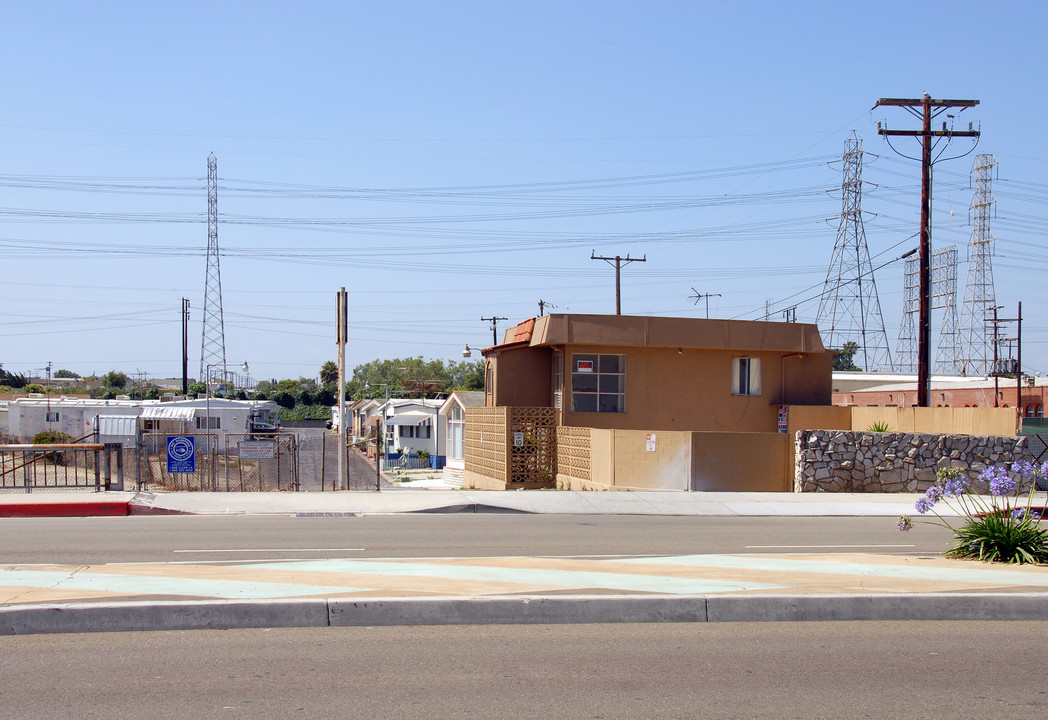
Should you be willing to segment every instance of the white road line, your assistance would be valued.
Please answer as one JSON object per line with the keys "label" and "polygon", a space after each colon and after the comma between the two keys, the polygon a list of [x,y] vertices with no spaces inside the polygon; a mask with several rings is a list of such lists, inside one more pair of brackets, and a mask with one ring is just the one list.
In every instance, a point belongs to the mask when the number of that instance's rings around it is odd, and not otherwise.
{"label": "white road line", "polygon": [[367,548],[259,548],[255,549],[178,549],[171,551],[175,553],[278,553],[287,552],[291,553],[308,552],[363,552]]}
{"label": "white road line", "polygon": [[854,545],[758,545],[744,546],[744,549],[808,549],[813,548],[836,549],[878,548],[892,548],[915,547],[915,544],[856,544]]}

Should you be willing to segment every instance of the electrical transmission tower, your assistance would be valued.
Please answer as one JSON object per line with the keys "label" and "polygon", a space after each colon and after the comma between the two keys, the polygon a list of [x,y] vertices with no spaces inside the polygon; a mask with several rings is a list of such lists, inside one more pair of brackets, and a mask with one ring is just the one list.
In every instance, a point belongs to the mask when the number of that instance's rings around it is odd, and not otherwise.
{"label": "electrical transmission tower", "polygon": [[853,133],[844,145],[842,195],[842,211],[832,257],[827,273],[817,318],[826,346],[833,349],[842,348],[847,341],[859,345],[855,357],[856,364],[864,370],[891,370],[893,366],[877,292],[862,219],[861,197],[863,144]]}
{"label": "electrical transmission tower", "polygon": [[203,312],[203,324],[200,363],[200,377],[202,382],[209,383],[211,378],[206,376],[208,368],[221,368],[222,377],[225,378],[226,355],[225,350],[218,235],[217,188],[217,160],[212,152],[207,159],[208,175],[208,235],[207,266]]}
{"label": "electrical transmission tower", "polygon": [[903,318],[900,327],[896,356],[895,370],[902,372],[915,373],[917,366],[916,321],[919,311],[920,284],[919,279],[919,259],[915,257],[910,257],[905,260],[904,279]]}
{"label": "electrical transmission tower", "polygon": [[974,180],[974,193],[971,207],[973,211],[973,230],[968,249],[968,273],[963,302],[959,367],[960,373],[970,375],[985,375],[991,371],[991,360],[993,353],[990,340],[987,336],[987,326],[992,318],[992,310],[996,305],[991,259],[994,239],[990,231],[990,213],[995,201],[991,191],[991,173],[997,162],[993,154],[980,154],[975,157],[972,169]]}
{"label": "electrical transmission tower", "polygon": [[932,310],[939,309],[943,311],[941,319],[939,343],[935,366],[936,371],[942,374],[955,373],[957,353],[957,247],[950,245],[933,252],[931,272],[932,282]]}
{"label": "electrical transmission tower", "polygon": [[[956,305],[957,251],[955,246],[947,246],[932,253],[930,264],[931,272],[931,309],[943,311],[936,364],[936,370],[941,373],[955,372],[957,353],[957,314]],[[920,283],[920,262],[918,257],[906,258],[904,274],[904,292],[903,315],[895,358],[895,370],[912,373],[917,372],[917,342],[916,321],[919,315]]]}

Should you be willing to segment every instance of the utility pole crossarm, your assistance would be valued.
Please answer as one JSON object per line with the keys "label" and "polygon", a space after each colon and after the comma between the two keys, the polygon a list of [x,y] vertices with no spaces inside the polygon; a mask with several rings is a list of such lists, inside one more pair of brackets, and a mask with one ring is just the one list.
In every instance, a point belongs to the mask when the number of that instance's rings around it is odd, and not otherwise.
{"label": "utility pole crossarm", "polygon": [[910,106],[918,106],[922,105],[926,102],[933,106],[940,107],[953,107],[966,108],[978,106],[980,102],[979,100],[943,99],[932,99],[927,95],[923,98],[914,99],[892,98],[882,98],[878,99],[872,109],[885,106],[905,107]]}
{"label": "utility pole crossarm", "polygon": [[591,260],[602,260],[614,265],[615,269],[616,293],[616,315],[621,315],[621,292],[620,273],[621,265],[633,262],[646,262],[646,254],[641,258],[631,258],[628,254],[624,257],[617,255],[613,257],[596,256],[595,251],[591,251]]}
{"label": "utility pole crossarm", "polygon": [[926,134],[932,137],[980,137],[980,131],[973,130],[967,131],[937,130],[929,131],[925,133],[918,131],[896,130],[890,130],[883,128],[878,131],[880,135],[889,137],[902,136],[908,137],[921,136]]}
{"label": "utility pole crossarm", "polygon": [[497,325],[498,321],[503,320],[509,320],[505,317],[491,316],[493,317],[482,317],[481,320],[484,321],[491,321],[491,329],[493,333],[493,346],[498,345],[497,330]]}

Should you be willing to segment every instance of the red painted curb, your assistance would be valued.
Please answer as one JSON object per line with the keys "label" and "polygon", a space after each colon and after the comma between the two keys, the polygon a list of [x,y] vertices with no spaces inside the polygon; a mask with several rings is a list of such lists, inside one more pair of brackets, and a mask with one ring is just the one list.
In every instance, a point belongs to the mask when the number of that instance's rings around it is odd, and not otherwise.
{"label": "red painted curb", "polygon": [[5,504],[0,504],[0,517],[80,517],[103,516],[125,516],[129,514],[128,501],[48,502],[24,502]]}

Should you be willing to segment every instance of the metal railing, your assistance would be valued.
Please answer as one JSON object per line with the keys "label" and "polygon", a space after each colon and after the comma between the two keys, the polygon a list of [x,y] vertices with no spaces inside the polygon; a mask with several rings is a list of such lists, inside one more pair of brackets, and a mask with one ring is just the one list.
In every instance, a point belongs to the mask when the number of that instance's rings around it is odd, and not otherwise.
{"label": "metal railing", "polygon": [[123,446],[118,443],[63,443],[59,444],[0,444],[0,490],[23,490],[30,493],[35,489],[65,489],[122,490],[124,486],[124,457]]}

